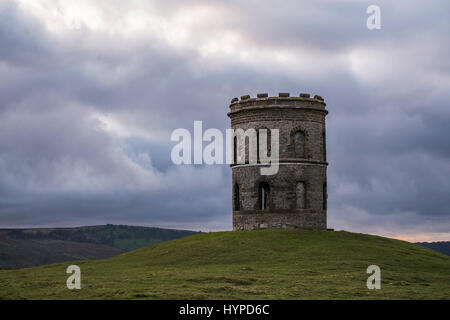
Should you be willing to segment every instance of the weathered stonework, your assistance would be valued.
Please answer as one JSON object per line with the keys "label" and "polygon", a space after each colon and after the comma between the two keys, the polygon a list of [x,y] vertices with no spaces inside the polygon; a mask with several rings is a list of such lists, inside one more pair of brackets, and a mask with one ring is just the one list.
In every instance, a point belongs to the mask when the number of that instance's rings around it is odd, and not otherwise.
{"label": "weathered stonework", "polygon": [[[309,94],[302,93],[299,97],[293,97],[286,93],[280,93],[279,97],[270,97],[266,94],[258,94],[256,99],[247,95],[232,100],[229,114],[232,129],[279,129],[279,170],[277,174],[266,176],[260,174],[261,164],[232,164],[233,200],[233,230],[242,230],[268,228],[283,228],[326,229],[327,188],[326,184],[327,178],[325,119],[327,112],[323,98],[317,95],[311,98]],[[246,150],[248,156],[248,141],[246,141]]]}

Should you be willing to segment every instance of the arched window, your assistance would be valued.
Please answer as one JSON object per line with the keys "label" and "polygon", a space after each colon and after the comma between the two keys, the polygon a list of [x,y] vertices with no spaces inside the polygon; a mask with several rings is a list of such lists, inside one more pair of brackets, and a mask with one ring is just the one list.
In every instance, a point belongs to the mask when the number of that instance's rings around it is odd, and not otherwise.
{"label": "arched window", "polygon": [[298,182],[296,186],[296,205],[297,209],[305,209],[306,207],[306,187],[304,182]]}
{"label": "arched window", "polygon": [[322,133],[323,152],[323,161],[327,161],[326,148],[326,135],[324,130]]}
{"label": "arched window", "polygon": [[294,133],[293,141],[294,145],[294,149],[295,157],[298,158],[305,158],[305,141],[306,141],[304,132],[299,130]]}
{"label": "arched window", "polygon": [[259,209],[261,210],[265,210],[269,209],[270,205],[270,198],[271,200],[270,193],[270,187],[268,183],[266,182],[261,182],[259,186]]}
{"label": "arched window", "polygon": [[328,198],[327,191],[327,184],[328,183],[324,182],[323,187],[323,210],[327,210],[327,196]]}
{"label": "arched window", "polygon": [[239,189],[239,185],[236,183],[235,182],[234,189],[234,209],[235,211],[239,211],[240,209],[240,200]]}

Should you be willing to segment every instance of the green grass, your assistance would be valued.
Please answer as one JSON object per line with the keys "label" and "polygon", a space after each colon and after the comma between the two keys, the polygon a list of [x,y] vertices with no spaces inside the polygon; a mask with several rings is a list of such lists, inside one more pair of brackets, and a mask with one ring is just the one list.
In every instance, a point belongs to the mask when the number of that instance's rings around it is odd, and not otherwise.
{"label": "green grass", "polygon": [[[105,260],[74,262],[81,267],[82,279],[82,290],[70,290],[66,288],[66,267],[73,263],[63,263],[26,269],[0,271],[0,298],[7,299],[450,299],[450,258],[435,251],[406,242],[374,236],[344,232],[336,232],[293,230],[259,230],[255,231],[223,232],[200,234],[165,242],[133,251]],[[366,286],[366,268],[374,263],[381,268],[381,290],[368,290]]]}
{"label": "green grass", "polygon": [[194,231],[166,229],[146,227],[109,224],[105,225],[63,228],[40,228],[18,229],[0,229],[0,269],[17,269],[75,260],[103,259],[119,255],[125,251],[130,251],[165,241],[179,238],[199,233]]}
{"label": "green grass", "polygon": [[156,244],[161,242],[164,240],[156,239],[147,239],[138,238],[134,239],[118,239],[114,240],[113,246],[121,249],[125,251],[129,251],[133,250],[147,246]]}

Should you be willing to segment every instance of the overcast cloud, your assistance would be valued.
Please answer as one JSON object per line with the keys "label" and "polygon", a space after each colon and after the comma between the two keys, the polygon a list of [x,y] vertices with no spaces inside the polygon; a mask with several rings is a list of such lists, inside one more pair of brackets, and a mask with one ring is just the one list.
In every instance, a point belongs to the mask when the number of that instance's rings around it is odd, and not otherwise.
{"label": "overcast cloud", "polygon": [[174,166],[170,160],[170,133],[177,128],[192,129],[194,120],[202,120],[205,128],[227,129],[229,121],[226,115],[231,98],[245,94],[289,92],[295,94],[307,92],[324,96],[330,113],[327,118],[329,202],[329,227],[378,234],[412,240],[450,240],[450,41],[450,4],[445,1],[377,1],[382,15],[382,30],[368,30],[366,8],[373,2],[355,1],[222,1],[100,1],[0,0],[0,227],[61,226],[114,223],[208,230],[231,230],[231,169],[226,166]]}

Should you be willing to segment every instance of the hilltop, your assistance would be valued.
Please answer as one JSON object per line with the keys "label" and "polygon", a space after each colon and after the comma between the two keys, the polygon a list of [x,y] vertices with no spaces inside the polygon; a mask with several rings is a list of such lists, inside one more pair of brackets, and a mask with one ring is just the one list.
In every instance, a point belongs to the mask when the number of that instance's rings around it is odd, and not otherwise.
{"label": "hilltop", "polygon": [[98,226],[91,226],[67,228],[41,228],[19,229],[0,229],[0,269],[14,269],[48,264],[67,261],[93,259],[102,259],[112,257],[128,251],[165,241],[198,233],[191,231],[120,225],[100,225]]}
{"label": "hilltop", "polygon": [[[139,249],[106,260],[73,262],[81,267],[82,281],[82,290],[67,290],[66,285],[66,268],[71,262],[19,270],[0,270],[0,298],[45,299],[449,299],[450,285],[450,257],[412,243],[375,236],[345,232],[290,230],[255,230],[253,231],[219,232],[195,235],[165,242]],[[366,268],[374,263],[381,268],[381,290],[368,290],[366,286]]]}

